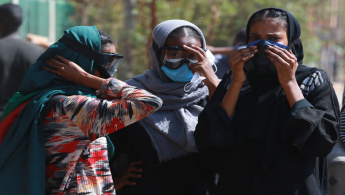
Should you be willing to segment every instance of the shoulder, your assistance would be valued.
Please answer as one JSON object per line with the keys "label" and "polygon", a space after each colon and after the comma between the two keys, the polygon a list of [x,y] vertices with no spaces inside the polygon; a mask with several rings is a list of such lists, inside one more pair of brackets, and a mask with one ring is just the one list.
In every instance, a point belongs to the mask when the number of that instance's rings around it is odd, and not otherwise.
{"label": "shoulder", "polygon": [[329,77],[326,72],[320,69],[316,69],[314,72],[305,77],[300,85],[301,90],[303,94],[303,95],[307,96],[317,88],[321,85],[328,83],[331,83]]}
{"label": "shoulder", "polygon": [[17,49],[15,50],[26,52],[26,53],[31,52],[37,52],[42,53],[44,52],[43,48],[37,45],[31,43],[25,40],[12,38],[7,38],[0,40],[1,45],[7,45],[7,47],[11,47],[13,49]]}

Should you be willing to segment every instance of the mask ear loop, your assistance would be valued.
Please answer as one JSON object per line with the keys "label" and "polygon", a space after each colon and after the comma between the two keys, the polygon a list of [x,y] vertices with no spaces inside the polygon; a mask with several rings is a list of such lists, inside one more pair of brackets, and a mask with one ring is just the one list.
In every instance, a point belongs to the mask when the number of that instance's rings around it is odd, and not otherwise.
{"label": "mask ear loop", "polygon": [[194,83],[198,83],[200,80],[200,82],[206,79],[206,77],[204,77],[200,76],[200,73],[196,72],[195,73],[192,79],[192,81],[194,77],[199,77],[197,80],[188,82],[184,87],[184,90],[186,93],[190,91],[192,88],[194,84]]}

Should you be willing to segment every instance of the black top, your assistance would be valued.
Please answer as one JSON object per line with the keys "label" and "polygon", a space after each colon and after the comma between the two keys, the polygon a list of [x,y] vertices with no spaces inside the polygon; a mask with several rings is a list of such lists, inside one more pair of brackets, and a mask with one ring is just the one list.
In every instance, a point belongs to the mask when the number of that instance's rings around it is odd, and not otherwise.
{"label": "black top", "polygon": [[[304,94],[306,98],[296,103],[291,110],[285,122],[276,131],[280,133],[274,141],[267,133],[263,139],[251,136],[253,134],[242,134],[243,139],[238,140],[238,136],[233,136],[234,132],[239,133],[244,131],[235,128],[233,117],[228,117],[226,111],[219,105],[227,90],[227,81],[231,74],[230,71],[226,74],[208,104],[199,116],[199,121],[194,135],[198,149],[201,155],[202,168],[206,170],[215,171],[220,174],[217,190],[219,194],[254,195],[326,195],[328,190],[327,162],[326,157],[336,142],[339,130],[339,105],[331,83],[326,73],[319,70],[322,78],[314,82],[322,81],[308,94]],[[267,163],[264,154],[271,149],[264,146],[270,142],[276,142],[275,147],[272,151],[272,160]],[[240,93],[239,100],[252,92],[245,94]]]}
{"label": "black top", "polygon": [[39,56],[43,53],[43,49],[40,47],[23,40],[12,38],[4,38],[0,40],[0,120],[1,118],[1,113],[9,99],[12,97],[14,93],[18,91],[22,79],[26,73],[30,66],[34,64]]}
{"label": "black top", "polygon": [[199,195],[214,194],[215,188],[215,174],[209,171],[202,171],[200,168],[200,155],[197,153],[190,154],[186,156],[169,160],[165,162],[159,163],[157,154],[152,145],[151,140],[145,129],[137,122],[109,135],[115,147],[115,155],[110,161],[113,178],[123,174],[127,169],[129,162],[139,161],[143,162],[138,167],[143,168],[142,177],[138,179],[129,179],[136,182],[136,186],[124,186],[121,190],[117,191],[117,194],[124,195],[164,195],[178,195],[182,194],[191,195]]}

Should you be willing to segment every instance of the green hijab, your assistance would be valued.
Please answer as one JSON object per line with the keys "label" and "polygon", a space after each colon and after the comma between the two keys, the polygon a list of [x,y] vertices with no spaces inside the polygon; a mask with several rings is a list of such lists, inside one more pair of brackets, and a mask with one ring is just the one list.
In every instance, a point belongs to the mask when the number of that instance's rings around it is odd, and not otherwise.
{"label": "green hijab", "polygon": [[[13,194],[45,195],[45,144],[44,134],[41,122],[42,120],[41,112],[45,105],[53,96],[58,94],[69,95],[77,95],[94,96],[93,90],[88,87],[73,83],[67,81],[61,77],[41,69],[42,66],[49,67],[44,61],[59,55],[74,62],[82,67],[87,73],[94,74],[95,69],[93,61],[69,49],[64,43],[56,42],[48,48],[48,50],[41,55],[33,66],[29,69],[22,82],[20,87],[20,91],[10,101],[5,110],[11,111],[17,106],[29,99],[32,98],[23,109],[5,137],[0,147],[0,188],[2,192]],[[78,41],[82,44],[96,51],[100,52],[101,48],[101,41],[99,33],[95,26],[76,26],[65,31],[63,36]]]}

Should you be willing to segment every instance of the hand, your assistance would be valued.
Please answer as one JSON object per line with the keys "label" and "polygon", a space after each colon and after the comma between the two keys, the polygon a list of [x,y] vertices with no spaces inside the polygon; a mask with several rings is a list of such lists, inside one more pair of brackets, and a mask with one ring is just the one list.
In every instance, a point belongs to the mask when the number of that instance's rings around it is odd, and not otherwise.
{"label": "hand", "polygon": [[78,65],[73,62],[62,57],[58,55],[55,57],[62,61],[62,62],[54,59],[50,59],[45,61],[51,68],[42,67],[42,70],[43,69],[49,72],[57,75],[60,76],[68,81],[79,84],[96,89],[100,89],[102,83],[106,80],[95,76],[88,73],[84,70]]}
{"label": "hand", "polygon": [[278,76],[279,81],[282,86],[287,85],[293,83],[297,83],[295,76],[295,75],[298,65],[297,59],[290,49],[290,51],[276,46],[273,46],[275,47],[269,46],[267,50],[264,51],[269,54],[268,57],[270,60],[275,66],[277,70]]}
{"label": "hand", "polygon": [[55,57],[62,61],[62,62],[59,61],[51,58],[51,59],[45,61],[51,68],[42,67],[42,69],[43,69],[49,72],[57,75],[62,77],[68,81],[75,83],[80,84],[83,79],[88,73],[84,70],[78,65],[73,62],[62,57],[58,55]]}
{"label": "hand", "polygon": [[252,47],[242,49],[237,51],[234,55],[230,57],[229,61],[231,68],[233,76],[233,82],[242,84],[245,82],[246,78],[246,76],[243,67],[244,67],[244,63],[250,59],[254,56],[254,54],[258,52],[257,47],[258,46],[250,46]]}
{"label": "hand", "polygon": [[191,53],[195,55],[198,61],[197,63],[190,63],[188,64],[190,67],[193,73],[198,72],[200,73],[200,76],[202,76],[206,78],[204,81],[205,85],[209,86],[211,83],[218,82],[217,85],[219,84],[219,80],[217,76],[215,74],[211,64],[208,59],[205,52],[199,47],[192,45],[192,47],[189,47],[185,45],[183,45],[184,48]]}
{"label": "hand", "polygon": [[200,73],[200,76],[202,76],[206,78],[203,82],[208,87],[209,91],[209,99],[211,98],[217,87],[219,83],[219,80],[214,71],[210,62],[207,57],[205,52],[199,47],[192,45],[192,47],[189,47],[185,45],[183,45],[184,48],[191,53],[195,55],[198,61],[198,62],[193,64],[191,63],[188,64],[190,67],[193,73],[198,72]]}
{"label": "hand", "polygon": [[275,66],[277,70],[278,75],[278,79],[284,90],[288,101],[291,109],[295,103],[300,100],[304,98],[304,97],[296,80],[295,74],[297,69],[298,65],[297,59],[290,49],[290,52],[285,49],[275,46],[274,47],[270,46],[265,52],[269,54],[268,57]]}
{"label": "hand", "polygon": [[139,161],[135,162],[131,162],[128,169],[127,170],[124,175],[123,175],[119,177],[114,178],[113,181],[115,189],[116,190],[120,190],[123,186],[128,185],[133,186],[137,184],[134,182],[128,181],[129,178],[141,178],[141,176],[142,175],[138,174],[132,172],[136,172],[138,173],[144,171],[141,169],[136,167],[135,165],[138,165],[142,163]]}

